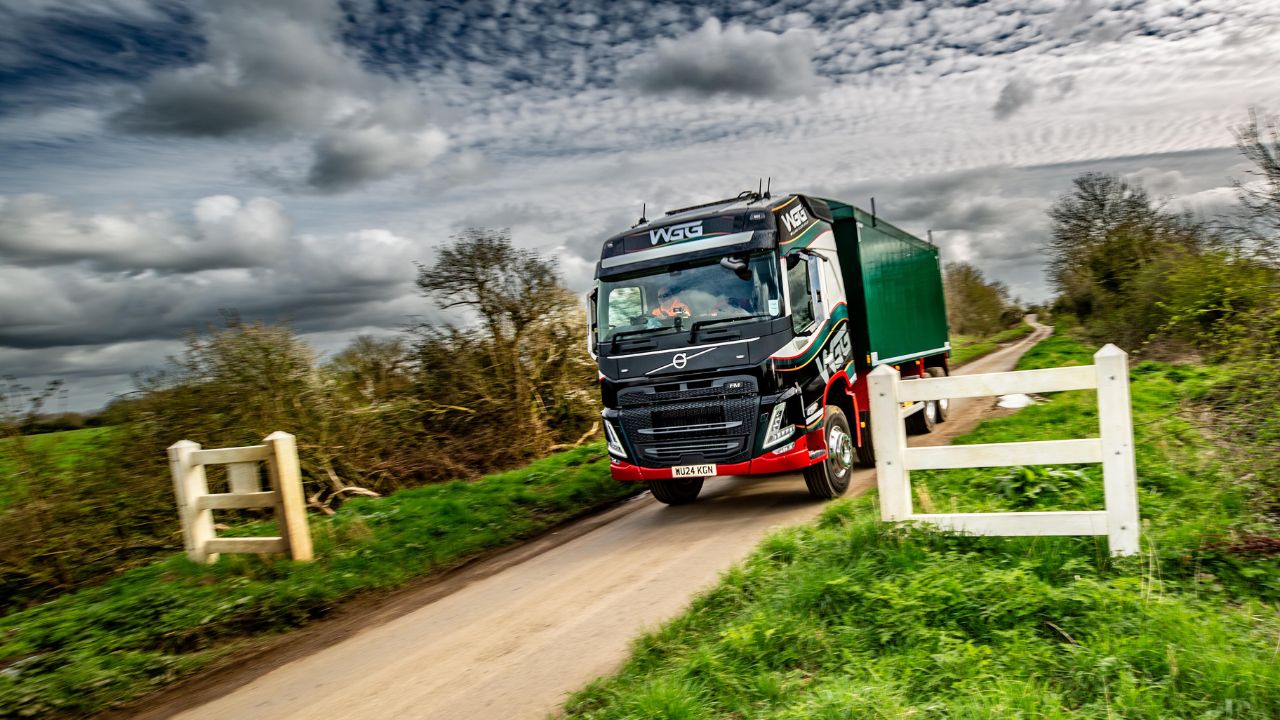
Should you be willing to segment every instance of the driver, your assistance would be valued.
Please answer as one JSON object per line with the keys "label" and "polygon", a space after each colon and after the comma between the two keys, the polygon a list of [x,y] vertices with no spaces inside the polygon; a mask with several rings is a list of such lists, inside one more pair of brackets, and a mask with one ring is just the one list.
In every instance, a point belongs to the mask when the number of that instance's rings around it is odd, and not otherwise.
{"label": "driver", "polygon": [[662,287],[659,291],[658,297],[659,303],[652,311],[652,315],[657,318],[673,318],[678,317],[687,318],[691,316],[690,308],[675,295],[670,287]]}

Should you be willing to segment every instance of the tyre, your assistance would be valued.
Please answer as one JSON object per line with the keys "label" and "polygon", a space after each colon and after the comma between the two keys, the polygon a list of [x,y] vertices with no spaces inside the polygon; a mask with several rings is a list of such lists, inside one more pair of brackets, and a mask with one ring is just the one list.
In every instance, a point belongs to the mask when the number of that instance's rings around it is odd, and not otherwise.
{"label": "tyre", "polygon": [[826,420],[824,429],[828,451],[827,457],[823,462],[805,469],[804,474],[806,485],[811,496],[817,499],[830,499],[843,495],[848,488],[854,463],[855,453],[855,443],[847,419],[839,407],[830,404],[826,409]]}
{"label": "tyre", "polygon": [[862,426],[861,429],[862,444],[857,447],[855,452],[857,464],[863,467],[875,467],[876,463],[876,456],[872,442],[871,429],[871,423],[869,411],[860,413]]}
{"label": "tyre", "polygon": [[[936,418],[935,423],[945,422],[947,418],[949,410],[949,399],[942,399],[935,402]],[[927,369],[927,372],[930,377],[944,377],[948,375],[947,371],[943,368],[939,367],[932,367]]]}
{"label": "tyre", "polygon": [[648,481],[648,487],[655,498],[666,505],[680,505],[692,502],[697,498],[703,486],[704,478],[683,478],[668,480],[654,480]]}
{"label": "tyre", "polygon": [[938,420],[939,404],[935,401],[923,401],[923,407],[905,418],[905,426],[908,434],[917,435],[931,433]]}

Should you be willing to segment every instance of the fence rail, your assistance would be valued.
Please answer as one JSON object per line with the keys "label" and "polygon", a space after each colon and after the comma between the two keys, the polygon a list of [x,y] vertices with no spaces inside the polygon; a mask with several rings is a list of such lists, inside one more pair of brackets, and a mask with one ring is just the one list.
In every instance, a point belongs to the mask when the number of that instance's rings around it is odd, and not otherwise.
{"label": "fence rail", "polygon": [[[314,556],[306,515],[295,438],[287,433],[275,432],[265,438],[263,445],[232,448],[201,449],[199,444],[184,439],[168,448],[171,469],[187,554],[194,562],[208,563],[216,561],[220,553],[287,553],[293,560],[310,561]],[[212,510],[274,508],[280,535],[273,537],[218,538],[215,533]],[[209,493],[205,466],[216,464],[227,465],[230,493]],[[261,461],[266,463],[272,489],[264,491],[261,486],[259,468]]]}
{"label": "fence rail", "polygon": [[[873,441],[876,451],[881,514],[884,521],[915,521],[970,534],[1007,536],[1058,535],[1106,535],[1113,555],[1131,555],[1139,552],[1139,522],[1127,354],[1110,343],[1094,354],[1095,365],[953,377],[936,377],[904,381],[893,367],[883,365],[869,374]],[[1097,389],[1100,438],[939,447],[907,448],[902,404],[957,398],[1086,389]],[[1080,463],[1102,463],[1106,510],[1100,511],[921,514],[913,513],[910,471],[920,470]]]}

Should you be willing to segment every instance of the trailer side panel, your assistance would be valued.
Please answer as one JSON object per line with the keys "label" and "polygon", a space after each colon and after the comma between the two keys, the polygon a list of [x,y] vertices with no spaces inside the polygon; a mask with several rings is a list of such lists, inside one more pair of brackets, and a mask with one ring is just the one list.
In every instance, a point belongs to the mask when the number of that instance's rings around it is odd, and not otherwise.
{"label": "trailer side panel", "polygon": [[942,353],[949,349],[947,324],[939,255],[936,247],[905,232],[854,207],[828,200],[835,220],[835,231],[851,312],[857,304],[863,307],[866,327],[863,336],[870,366],[898,362]]}

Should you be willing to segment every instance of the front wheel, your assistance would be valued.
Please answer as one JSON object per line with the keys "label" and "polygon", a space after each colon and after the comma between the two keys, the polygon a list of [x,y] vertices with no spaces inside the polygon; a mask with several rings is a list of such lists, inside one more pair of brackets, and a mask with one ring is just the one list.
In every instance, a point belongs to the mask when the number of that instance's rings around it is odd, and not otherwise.
{"label": "front wheel", "polygon": [[692,502],[697,498],[703,486],[704,478],[681,478],[683,479],[659,480],[652,480],[647,483],[650,490],[654,497],[661,502],[668,505],[680,505]]}
{"label": "front wheel", "polygon": [[827,457],[823,462],[805,469],[804,474],[805,482],[811,496],[817,499],[830,499],[843,495],[849,486],[855,454],[854,440],[851,434],[847,419],[839,407],[830,404],[826,410],[825,434],[827,449]]}

